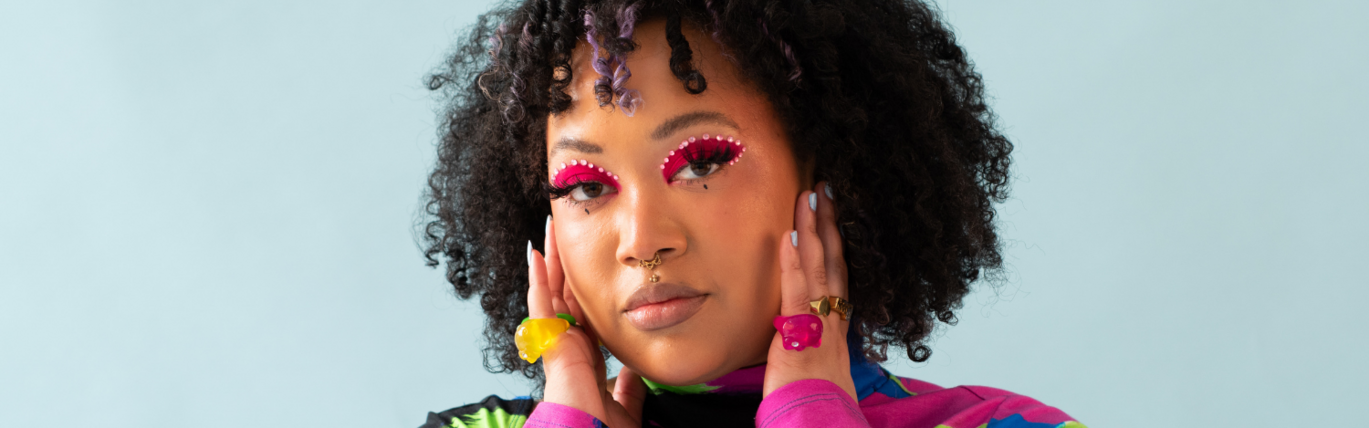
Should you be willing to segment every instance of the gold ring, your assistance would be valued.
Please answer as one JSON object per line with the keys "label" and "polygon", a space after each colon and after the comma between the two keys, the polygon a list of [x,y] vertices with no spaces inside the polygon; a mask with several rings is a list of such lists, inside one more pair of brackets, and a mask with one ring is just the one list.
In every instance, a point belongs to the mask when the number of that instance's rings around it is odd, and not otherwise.
{"label": "gold ring", "polygon": [[824,296],[810,302],[810,312],[821,316],[825,316],[829,314],[832,308],[828,297]]}
{"label": "gold ring", "polygon": [[847,320],[853,309],[853,305],[847,300],[834,296],[827,297],[830,310],[839,314],[841,320]]}

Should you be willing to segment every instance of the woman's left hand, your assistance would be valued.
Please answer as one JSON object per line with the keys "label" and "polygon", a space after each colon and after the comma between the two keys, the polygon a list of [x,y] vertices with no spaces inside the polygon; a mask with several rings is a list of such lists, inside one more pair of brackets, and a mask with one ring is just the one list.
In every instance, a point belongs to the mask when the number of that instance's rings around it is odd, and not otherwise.
{"label": "woman's left hand", "polygon": [[[832,198],[828,194],[825,183],[818,183],[813,191],[800,193],[795,209],[795,230],[783,237],[779,255],[781,274],[781,316],[790,316],[810,313],[810,302],[826,296],[848,298],[846,265],[842,252],[842,238],[837,228]],[[784,349],[780,333],[776,333],[769,348],[763,393],[768,396],[773,391],[798,380],[819,379],[831,381],[856,399],[854,383],[850,374],[850,364],[846,341],[849,322],[834,311],[826,316],[819,316],[824,324],[821,346],[798,351]]]}

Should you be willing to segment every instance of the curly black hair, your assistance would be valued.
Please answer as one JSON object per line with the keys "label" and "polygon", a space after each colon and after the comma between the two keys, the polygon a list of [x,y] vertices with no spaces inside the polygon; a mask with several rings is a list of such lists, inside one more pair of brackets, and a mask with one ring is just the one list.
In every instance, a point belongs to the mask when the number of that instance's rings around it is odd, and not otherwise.
{"label": "curly black hair", "polygon": [[982,80],[933,7],[916,0],[747,0],[725,1],[651,0],[527,0],[483,14],[443,67],[429,77],[428,86],[446,99],[437,164],[429,179],[423,239],[428,266],[447,263],[447,278],[462,300],[477,294],[487,316],[485,366],[492,372],[520,372],[532,379],[541,379],[540,367],[520,360],[512,337],[527,312],[525,241],[542,242],[544,219],[551,213],[544,177],[547,166],[545,136],[548,117],[570,108],[571,53],[580,39],[601,48],[608,56],[593,55],[598,104],[631,114],[637,95],[621,87],[631,73],[620,59],[636,47],[630,36],[638,19],[664,19],[671,55],[669,67],[688,93],[706,92],[708,79],[692,67],[692,51],[680,28],[687,23],[701,29],[724,47],[724,54],[773,105],[801,164],[811,165],[815,179],[828,181],[834,194],[849,268],[849,289],[866,358],[883,362],[891,345],[903,348],[913,361],[925,361],[932,353],[924,341],[939,321],[951,325],[971,284],[985,275],[1001,274],[1002,264],[993,204],[1007,198],[1011,144],[994,126],[995,117],[985,104]]}

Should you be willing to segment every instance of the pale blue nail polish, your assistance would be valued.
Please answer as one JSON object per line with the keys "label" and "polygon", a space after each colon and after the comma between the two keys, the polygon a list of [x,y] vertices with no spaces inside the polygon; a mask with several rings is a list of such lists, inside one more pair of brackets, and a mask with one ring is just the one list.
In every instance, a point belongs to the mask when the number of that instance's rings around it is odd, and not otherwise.
{"label": "pale blue nail polish", "polygon": [[830,183],[825,183],[824,188],[825,193],[829,200],[834,200],[832,191],[830,185]]}
{"label": "pale blue nail polish", "polygon": [[551,225],[552,219],[551,215],[548,215],[546,221],[545,227],[544,234],[549,234]]}
{"label": "pale blue nail polish", "polygon": [[791,236],[791,244],[795,247],[797,247],[797,231],[791,231],[790,238]]}
{"label": "pale blue nail polish", "polygon": [[815,211],[817,202],[816,193],[810,193],[809,198],[808,197],[809,201],[810,210],[811,210]]}
{"label": "pale blue nail polish", "polygon": [[531,241],[529,240],[527,244],[527,250],[526,254],[528,262],[530,266],[533,264],[533,254],[532,252],[533,250]]}

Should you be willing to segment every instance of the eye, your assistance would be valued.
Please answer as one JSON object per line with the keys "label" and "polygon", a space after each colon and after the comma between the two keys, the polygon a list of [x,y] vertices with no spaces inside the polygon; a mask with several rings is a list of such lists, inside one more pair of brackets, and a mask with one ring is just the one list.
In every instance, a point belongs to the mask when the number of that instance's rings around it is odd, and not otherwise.
{"label": "eye", "polygon": [[680,169],[670,181],[701,179],[716,172],[722,167],[718,162],[702,161],[690,162],[686,167]]}
{"label": "eye", "polygon": [[547,185],[548,197],[553,200],[569,196],[572,203],[587,202],[618,191],[618,176],[585,160],[572,160],[569,165],[562,164],[562,167],[556,170],[553,182]]}
{"label": "eye", "polygon": [[571,192],[570,195],[572,199],[578,202],[586,201],[608,194],[616,192],[615,188],[596,182],[586,182],[578,184]]}
{"label": "eye", "polygon": [[663,177],[668,183],[680,181],[688,182],[708,177],[739,161],[746,149],[740,141],[730,136],[712,136],[705,134],[699,138],[692,137],[680,143],[676,150],[671,150],[660,166]]}

